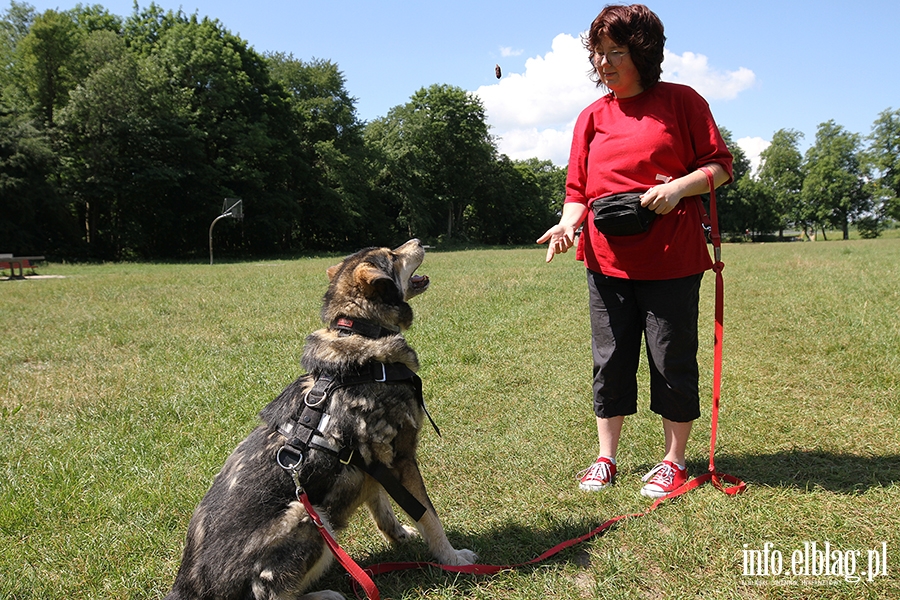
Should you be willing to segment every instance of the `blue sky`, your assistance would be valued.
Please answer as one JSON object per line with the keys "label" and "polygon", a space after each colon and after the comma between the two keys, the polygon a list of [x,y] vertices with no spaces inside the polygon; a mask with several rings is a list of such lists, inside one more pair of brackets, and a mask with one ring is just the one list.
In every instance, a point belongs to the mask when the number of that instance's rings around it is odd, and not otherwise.
{"label": "blue sky", "polygon": [[[346,78],[346,88],[357,100],[357,116],[366,121],[386,115],[390,108],[405,103],[416,90],[436,83],[456,86],[481,95],[500,150],[513,158],[537,157],[565,164],[574,117],[599,93],[586,78],[587,60],[578,38],[607,2],[571,2],[386,0],[366,2],[355,0],[258,0],[254,2],[227,0],[156,0],[161,7],[214,17],[260,52],[282,51],[303,60],[322,58],[336,62]],[[809,2],[758,0],[753,2],[664,0],[646,3],[662,18],[667,34],[663,79],[690,84],[707,98],[719,125],[726,128],[752,158],[781,127],[803,132],[803,151],[813,142],[818,124],[832,119],[850,131],[867,136],[881,111],[900,108],[900,3],[895,0],[844,2]],[[133,0],[96,1],[120,17],[132,14]],[[76,0],[30,1],[37,10],[72,8]],[[494,78],[494,64],[501,64],[503,79]]]}

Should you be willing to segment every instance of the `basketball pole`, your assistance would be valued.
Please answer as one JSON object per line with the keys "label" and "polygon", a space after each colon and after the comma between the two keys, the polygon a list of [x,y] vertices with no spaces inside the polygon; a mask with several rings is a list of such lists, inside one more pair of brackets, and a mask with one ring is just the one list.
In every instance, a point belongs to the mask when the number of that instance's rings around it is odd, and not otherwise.
{"label": "basketball pole", "polygon": [[[210,265],[213,265],[213,229],[216,223],[223,218],[232,217],[238,219],[243,219],[242,203],[242,199],[232,199],[226,198],[223,207],[223,214],[214,219],[210,226],[209,235]],[[226,210],[225,206],[230,202],[232,203]]]}

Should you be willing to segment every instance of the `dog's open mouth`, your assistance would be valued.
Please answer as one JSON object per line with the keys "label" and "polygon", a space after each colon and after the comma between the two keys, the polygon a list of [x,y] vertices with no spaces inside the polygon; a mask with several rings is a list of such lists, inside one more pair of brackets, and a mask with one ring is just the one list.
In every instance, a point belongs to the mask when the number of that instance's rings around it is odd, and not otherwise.
{"label": "dog's open mouth", "polygon": [[430,285],[430,281],[428,277],[424,275],[420,275],[416,274],[411,277],[409,281],[409,287],[412,292],[416,293],[420,293],[425,291]]}

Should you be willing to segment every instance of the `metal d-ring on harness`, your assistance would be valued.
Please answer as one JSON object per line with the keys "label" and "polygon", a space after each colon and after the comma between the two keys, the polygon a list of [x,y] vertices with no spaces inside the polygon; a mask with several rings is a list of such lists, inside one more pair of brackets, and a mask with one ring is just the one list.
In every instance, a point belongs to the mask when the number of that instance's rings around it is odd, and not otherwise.
{"label": "metal d-ring on harness", "polygon": [[339,447],[322,435],[330,418],[326,412],[328,396],[339,388],[368,383],[395,383],[408,382],[413,384],[418,401],[440,437],[440,432],[424,405],[421,379],[404,364],[372,362],[352,374],[337,377],[323,373],[317,377],[313,386],[305,395],[302,410],[298,417],[277,425],[278,432],[286,439],[285,444],[276,453],[277,464],[291,475],[295,485],[297,496],[305,495],[301,472],[310,449],[322,450],[336,456],[342,466],[351,465],[360,469],[375,479],[410,517],[418,522],[427,510],[397,479],[386,465],[376,461],[368,465],[353,447]]}

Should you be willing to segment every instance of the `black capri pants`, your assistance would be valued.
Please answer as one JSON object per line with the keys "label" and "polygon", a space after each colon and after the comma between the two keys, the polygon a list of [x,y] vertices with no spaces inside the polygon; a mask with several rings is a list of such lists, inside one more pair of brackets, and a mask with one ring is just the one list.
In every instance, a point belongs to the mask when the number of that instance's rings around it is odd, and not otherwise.
{"label": "black capri pants", "polygon": [[638,393],[637,376],[642,334],[645,339],[650,375],[650,410],[675,423],[693,421],[700,416],[699,398],[698,335],[699,293],[702,274],[668,280],[630,280],[608,276],[587,270],[592,335],[594,411],[600,419],[636,414]]}

